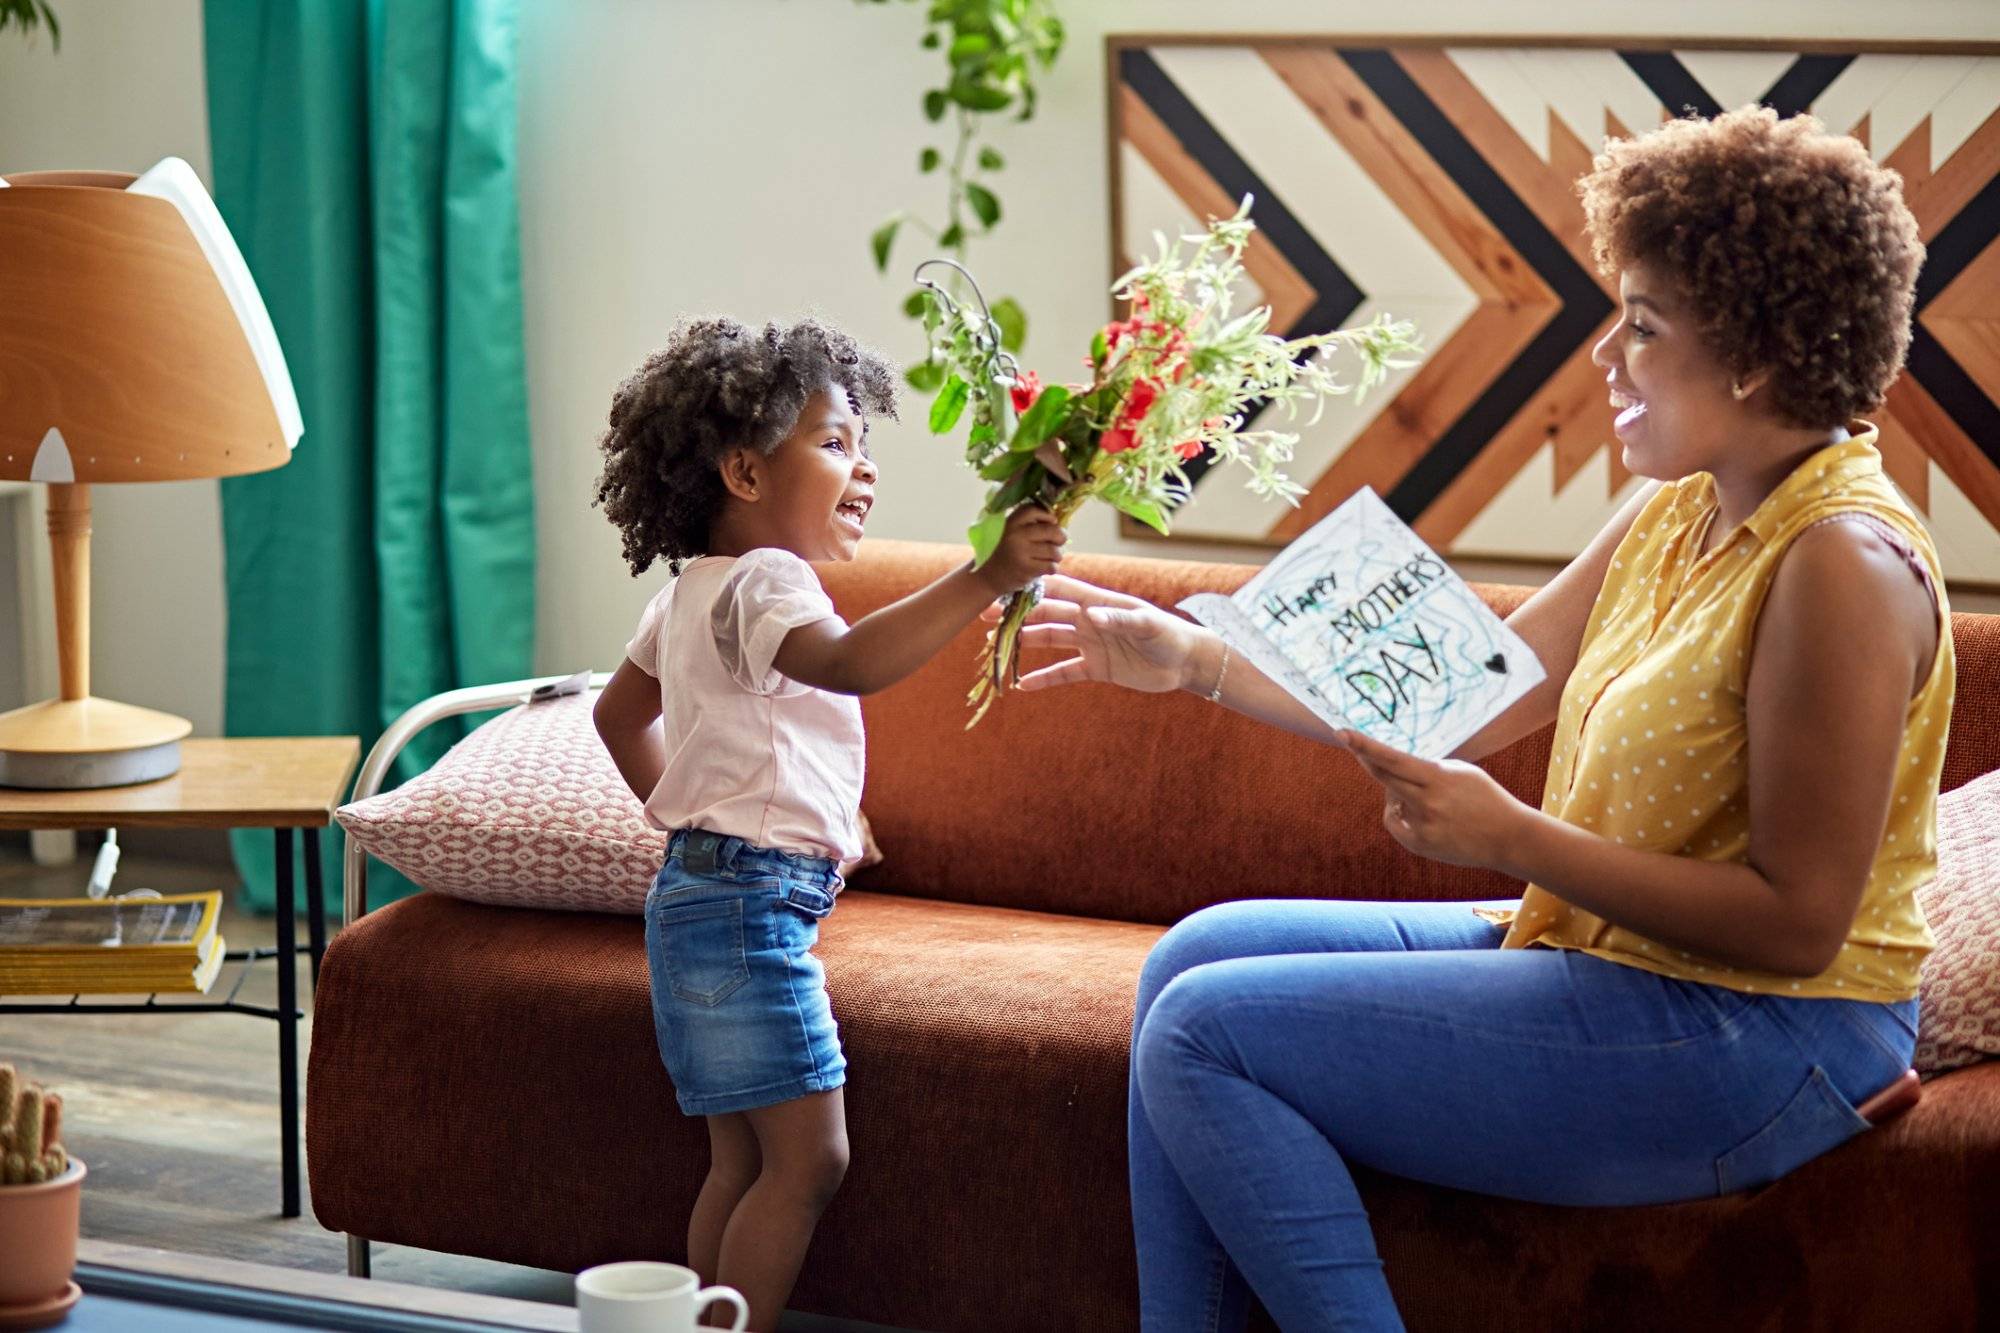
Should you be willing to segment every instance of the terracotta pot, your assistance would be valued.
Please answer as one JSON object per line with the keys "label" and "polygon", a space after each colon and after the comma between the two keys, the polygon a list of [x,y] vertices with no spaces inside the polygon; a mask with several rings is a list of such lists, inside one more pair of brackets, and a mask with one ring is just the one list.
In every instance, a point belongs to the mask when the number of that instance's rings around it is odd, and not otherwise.
{"label": "terracotta pot", "polygon": [[84,1162],[71,1157],[68,1169],[56,1179],[40,1184],[0,1185],[0,1256],[0,1322],[11,1308],[44,1305],[61,1297],[68,1287],[75,1264],[80,1215],[80,1186],[86,1173]]}

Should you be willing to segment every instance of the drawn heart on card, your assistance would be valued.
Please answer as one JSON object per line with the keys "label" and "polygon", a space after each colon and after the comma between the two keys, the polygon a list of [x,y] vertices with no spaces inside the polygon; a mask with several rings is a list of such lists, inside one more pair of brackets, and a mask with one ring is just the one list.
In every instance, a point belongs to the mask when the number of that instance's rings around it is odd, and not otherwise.
{"label": "drawn heart on card", "polygon": [[1484,665],[1488,670],[1498,674],[1506,674],[1507,668],[1504,655],[1497,653],[1485,661]]}

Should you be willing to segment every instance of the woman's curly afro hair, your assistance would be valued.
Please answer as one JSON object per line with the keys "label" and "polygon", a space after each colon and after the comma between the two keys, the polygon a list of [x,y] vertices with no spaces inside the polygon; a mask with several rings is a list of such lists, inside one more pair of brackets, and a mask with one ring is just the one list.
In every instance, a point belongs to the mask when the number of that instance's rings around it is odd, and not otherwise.
{"label": "woman's curly afro hair", "polygon": [[1596,261],[1606,276],[1640,263],[1674,284],[1694,314],[1701,335],[1732,376],[1769,369],[1773,406],[1784,419],[1802,428],[1831,429],[1880,404],[1901,367],[1908,344],[1916,274],[1925,254],[1916,223],[1902,197],[1900,175],[1875,163],[1857,139],[1829,133],[1809,115],[1780,118],[1770,108],[1750,106],[1709,119],[1679,119],[1634,138],[1610,142],[1578,184]]}
{"label": "woman's curly afro hair", "polygon": [[895,416],[895,378],[887,363],[849,337],[811,318],[787,327],[768,323],[759,333],[725,317],[682,320],[667,339],[616,391],[600,446],[605,459],[594,502],[622,533],[623,554],[636,576],[661,559],[674,571],[706,550],[710,524],[727,494],[719,473],[724,458],[740,447],[768,454],[792,431],[809,397],[828,386],[845,392],[858,413]]}

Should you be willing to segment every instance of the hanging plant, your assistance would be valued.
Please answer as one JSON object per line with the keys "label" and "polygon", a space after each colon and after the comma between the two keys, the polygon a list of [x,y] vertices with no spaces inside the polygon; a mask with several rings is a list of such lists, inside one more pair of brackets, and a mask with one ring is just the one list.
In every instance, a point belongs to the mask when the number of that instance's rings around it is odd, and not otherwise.
{"label": "hanging plant", "polygon": [[18,26],[24,34],[32,33],[39,24],[46,23],[51,37],[52,49],[60,49],[60,30],[56,15],[45,0],[0,0],[0,31],[4,31],[10,24]]}
{"label": "hanging plant", "polygon": [[[917,165],[923,175],[942,174],[945,188],[942,220],[902,211],[889,218],[870,235],[870,248],[877,270],[886,273],[899,234],[908,227],[930,238],[929,251],[964,261],[970,238],[992,232],[1004,213],[992,178],[1006,167],[1004,156],[984,138],[994,116],[1024,121],[1033,117],[1037,101],[1036,75],[1051,68],[1064,45],[1064,27],[1047,0],[928,0],[923,48],[943,51],[946,65],[943,83],[922,93],[922,113],[940,132],[940,143],[922,148]],[[991,312],[1006,349],[1018,352],[1025,339],[1027,316],[1017,300],[1003,296],[992,304]],[[905,378],[920,392],[933,392],[944,382],[946,367],[932,359],[908,367]],[[923,291],[913,290],[903,304],[905,315],[921,321],[927,308]],[[861,0],[884,5],[890,0]]]}

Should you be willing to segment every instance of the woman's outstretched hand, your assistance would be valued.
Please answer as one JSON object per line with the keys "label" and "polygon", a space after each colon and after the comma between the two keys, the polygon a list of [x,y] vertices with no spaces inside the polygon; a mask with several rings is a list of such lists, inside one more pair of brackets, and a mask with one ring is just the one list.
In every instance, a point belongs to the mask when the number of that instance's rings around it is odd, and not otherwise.
{"label": "woman's outstretched hand", "polygon": [[1537,815],[1477,765],[1454,760],[1430,761],[1405,753],[1349,729],[1336,734],[1336,742],[1351,752],[1366,773],[1382,787],[1385,799],[1383,825],[1402,846],[1419,855],[1446,863],[1513,872],[1522,832]]}
{"label": "woman's outstretched hand", "polygon": [[[1024,646],[1072,653],[1067,659],[1022,675],[1017,688],[1030,690],[1088,681],[1107,682],[1146,692],[1163,692],[1181,688],[1207,632],[1144,601],[1059,574],[1045,577],[1043,598],[1029,614],[1020,640]],[[999,619],[1000,607],[989,608],[983,617],[990,621]]]}

